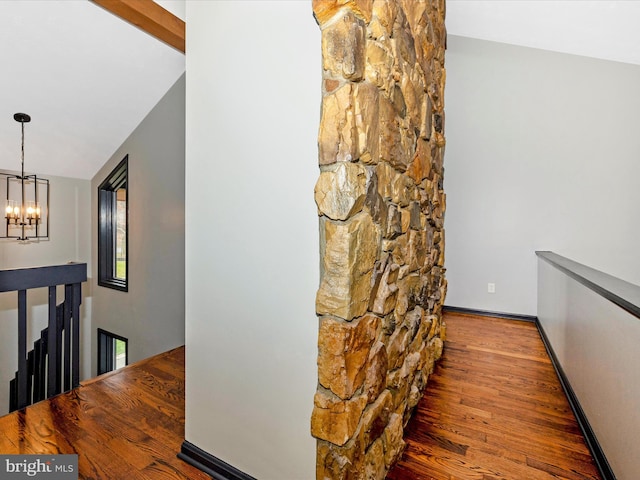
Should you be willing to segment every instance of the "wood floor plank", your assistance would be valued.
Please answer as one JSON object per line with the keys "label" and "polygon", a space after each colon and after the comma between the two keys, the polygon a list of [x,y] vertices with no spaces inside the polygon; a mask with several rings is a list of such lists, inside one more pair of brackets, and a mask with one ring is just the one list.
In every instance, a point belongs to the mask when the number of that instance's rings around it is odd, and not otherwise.
{"label": "wood floor plank", "polygon": [[184,435],[184,346],[85,382],[78,388],[0,418],[0,452],[7,454],[18,453],[42,454],[47,453],[78,453],[79,479],[113,480],[208,480],[209,476],[177,458]]}
{"label": "wood floor plank", "polygon": [[406,449],[401,460],[388,474],[388,480],[601,480],[534,323],[459,314],[446,313],[444,319],[448,329],[443,356],[427,384],[427,392],[417,407],[405,430]]}

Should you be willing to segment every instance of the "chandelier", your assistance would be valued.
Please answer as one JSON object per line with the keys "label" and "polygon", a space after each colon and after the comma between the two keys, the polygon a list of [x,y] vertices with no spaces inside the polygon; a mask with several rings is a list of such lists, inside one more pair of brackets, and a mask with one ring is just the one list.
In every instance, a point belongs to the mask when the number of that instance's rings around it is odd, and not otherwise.
{"label": "chandelier", "polygon": [[5,210],[5,224],[4,235],[0,235],[0,237],[16,239],[23,242],[49,238],[49,181],[35,175],[25,175],[24,162],[24,124],[31,121],[31,117],[24,113],[15,113],[13,119],[21,124],[22,137],[21,154],[21,174],[0,173],[7,180],[3,184],[6,201]]}

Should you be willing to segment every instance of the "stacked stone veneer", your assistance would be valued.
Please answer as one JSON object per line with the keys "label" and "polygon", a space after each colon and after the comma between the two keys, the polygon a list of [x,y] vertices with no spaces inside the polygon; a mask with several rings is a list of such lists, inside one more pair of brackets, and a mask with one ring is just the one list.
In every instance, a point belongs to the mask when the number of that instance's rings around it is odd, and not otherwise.
{"label": "stacked stone veneer", "polygon": [[318,385],[311,422],[312,433],[317,439],[317,479],[382,479],[404,450],[403,430],[442,351],[444,332],[440,311],[447,287],[443,269],[445,196],[442,188],[444,141],[443,126],[445,15],[444,0],[313,0],[314,13],[322,31],[323,73],[323,95],[319,145],[320,175],[314,193],[320,217],[321,243],[321,280],[316,301],[319,324]]}

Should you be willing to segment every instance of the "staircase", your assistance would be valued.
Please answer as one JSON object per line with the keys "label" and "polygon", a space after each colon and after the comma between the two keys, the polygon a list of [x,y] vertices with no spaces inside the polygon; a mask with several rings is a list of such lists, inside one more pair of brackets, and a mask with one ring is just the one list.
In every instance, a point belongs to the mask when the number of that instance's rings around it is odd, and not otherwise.
{"label": "staircase", "polygon": [[[0,292],[16,291],[18,295],[18,369],[14,379],[10,381],[10,411],[18,410],[39,401],[79,386],[79,376],[81,283],[87,279],[86,264],[71,263],[63,265],[9,270],[0,270]],[[30,289],[48,287],[48,326],[40,332],[40,338],[35,341],[32,349],[27,354],[27,291]],[[57,306],[57,286],[64,287],[64,301]]]}

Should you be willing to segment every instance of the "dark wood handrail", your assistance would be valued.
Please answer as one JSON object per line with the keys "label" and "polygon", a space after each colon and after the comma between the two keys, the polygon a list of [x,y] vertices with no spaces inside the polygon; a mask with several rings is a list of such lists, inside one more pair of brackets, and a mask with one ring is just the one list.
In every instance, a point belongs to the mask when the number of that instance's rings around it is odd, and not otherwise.
{"label": "dark wood handrail", "polygon": [[[14,378],[10,384],[10,410],[21,409],[36,401],[56,395],[79,385],[80,323],[81,283],[87,280],[87,265],[83,263],[71,263],[62,265],[5,270],[0,271],[0,292],[16,291],[18,295],[18,369]],[[27,289],[48,287],[48,324],[34,344],[34,348],[27,354]],[[65,301],[57,306],[57,288],[60,284],[64,286]]]}

